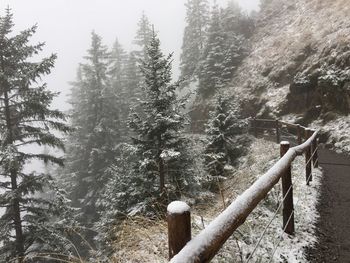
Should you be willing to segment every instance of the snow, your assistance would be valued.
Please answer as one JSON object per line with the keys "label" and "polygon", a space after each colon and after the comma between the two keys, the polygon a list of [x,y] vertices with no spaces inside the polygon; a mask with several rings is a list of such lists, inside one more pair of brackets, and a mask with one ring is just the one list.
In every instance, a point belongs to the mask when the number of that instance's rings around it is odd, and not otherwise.
{"label": "snow", "polygon": [[173,149],[168,149],[170,150],[164,150],[160,155],[161,158],[165,160],[178,157],[181,155],[180,152],[172,150]]}
{"label": "snow", "polygon": [[291,144],[287,141],[281,141],[280,144],[283,145],[288,145]]}
{"label": "snow", "polygon": [[336,119],[332,120],[325,124],[320,120],[318,120],[312,123],[312,125],[323,128],[322,129],[322,130],[328,132],[330,136],[328,143],[330,147],[335,148],[336,151],[340,153],[345,153],[350,154],[350,138],[349,134],[350,126],[350,117],[348,116],[338,116]]}
{"label": "snow", "polygon": [[[296,232],[294,237],[285,235],[276,252],[272,262],[307,262],[305,255],[305,248],[310,247],[316,242],[315,233],[315,224],[318,217],[316,207],[319,192],[321,176],[320,170],[313,170],[314,177],[311,186],[306,186],[304,177],[305,161],[303,155],[295,158],[292,168],[293,182],[294,187],[293,192],[295,204],[295,216]],[[281,199],[281,185],[277,184],[264,200],[254,210],[243,225],[230,237],[219,252],[211,262],[215,263],[226,262],[245,262],[248,256],[252,251],[264,228],[273,215],[276,207]],[[132,228],[128,228],[129,238],[124,237],[122,243],[118,243],[117,261],[128,262],[168,262],[167,237],[167,226],[165,221],[152,221],[152,226],[144,223],[136,223],[131,219]],[[227,205],[243,190],[247,188],[271,167],[279,158],[279,144],[273,144],[262,139],[255,139],[249,150],[249,155],[240,158],[239,165],[232,178],[228,178],[225,182],[225,190],[224,197]],[[194,237],[205,228],[222,210],[222,197],[212,199],[206,196],[200,200],[211,200],[205,208],[192,206],[192,232]],[[250,262],[268,262],[278,236],[282,233],[281,229],[282,215],[278,214],[272,223]],[[201,141],[202,135],[195,135],[197,141]],[[179,258],[177,262],[188,262]]]}
{"label": "snow", "polygon": [[190,207],[184,202],[180,201],[173,201],[168,205],[167,210],[169,214],[180,214],[191,211],[190,210]]}
{"label": "snow", "polygon": [[251,213],[251,212],[280,179],[282,173],[297,156],[302,153],[304,149],[308,147],[316,135],[316,133],[306,141],[306,142],[298,146],[292,148],[266,173],[262,176],[248,189],[241,195],[237,197],[235,201],[228,207],[217,217],[202,231],[188,243],[170,262],[174,263],[193,262],[212,244],[216,243],[219,240],[226,241],[225,234],[232,232],[232,229],[235,229],[243,223],[245,219],[243,216]]}

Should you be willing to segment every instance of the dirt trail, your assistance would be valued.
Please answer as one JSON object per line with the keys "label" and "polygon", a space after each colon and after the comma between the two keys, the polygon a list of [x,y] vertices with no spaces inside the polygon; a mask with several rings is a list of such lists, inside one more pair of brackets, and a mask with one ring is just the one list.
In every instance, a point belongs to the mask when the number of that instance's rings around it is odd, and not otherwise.
{"label": "dirt trail", "polygon": [[322,180],[321,195],[320,201],[317,208],[320,214],[320,217],[316,225],[316,232],[319,242],[314,248],[309,249],[308,254],[310,262],[315,263],[328,263],[333,262],[346,263],[350,263],[350,157],[338,154],[328,150],[320,150],[319,155],[320,165],[323,169],[324,175]]}

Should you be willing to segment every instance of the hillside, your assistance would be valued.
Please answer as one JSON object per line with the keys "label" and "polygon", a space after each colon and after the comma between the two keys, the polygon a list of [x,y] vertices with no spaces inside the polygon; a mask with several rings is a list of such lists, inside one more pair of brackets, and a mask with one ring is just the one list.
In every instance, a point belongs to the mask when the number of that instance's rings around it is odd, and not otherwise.
{"label": "hillside", "polygon": [[[307,125],[324,126],[338,132],[326,135],[324,141],[330,135],[339,148],[350,144],[349,137],[343,136],[350,127],[350,121],[348,117],[350,110],[350,22],[348,18],[350,7],[345,0],[326,1],[322,0],[271,0],[264,3],[256,21],[256,29],[250,40],[250,53],[237,69],[231,84],[228,90],[229,94],[241,100],[242,114],[246,116],[255,116],[271,118],[280,117]],[[198,99],[195,108],[204,109],[202,100]],[[198,113],[200,118],[204,118],[203,113]],[[346,147],[342,150],[350,151],[350,147]]]}
{"label": "hillside", "polygon": [[344,122],[341,129],[345,131],[349,128],[349,119],[344,117],[349,113],[350,105],[349,75],[350,57],[350,22],[347,18],[350,12],[350,8],[344,0],[328,1],[318,0],[310,1],[302,0],[286,1],[272,1],[264,7],[257,21],[257,28],[252,40],[252,52],[244,61],[234,77],[233,86],[229,89],[234,94],[238,94],[242,100],[252,102],[242,104],[251,106],[243,112],[248,112],[252,115],[256,114],[268,117],[293,115],[291,117],[307,125],[314,120],[319,119],[323,121],[317,123],[321,126],[328,122],[341,118]]}

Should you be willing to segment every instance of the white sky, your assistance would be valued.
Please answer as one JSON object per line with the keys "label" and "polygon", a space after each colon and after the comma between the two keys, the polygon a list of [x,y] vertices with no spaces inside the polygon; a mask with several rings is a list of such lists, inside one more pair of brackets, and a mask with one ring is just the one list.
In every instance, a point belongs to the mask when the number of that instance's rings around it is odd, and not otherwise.
{"label": "white sky", "polygon": [[[4,15],[5,7],[10,6],[14,15],[15,30],[21,30],[38,23],[38,32],[33,38],[33,42],[43,41],[47,42],[43,54],[57,53],[58,57],[54,70],[45,80],[51,90],[59,91],[63,94],[55,101],[54,106],[63,109],[67,108],[66,102],[70,87],[68,82],[75,79],[77,65],[81,62],[90,44],[91,30],[102,36],[104,43],[110,47],[117,37],[125,49],[129,50],[137,28],[137,23],[143,10],[154,25],[159,34],[163,49],[165,53],[174,52],[174,74],[178,73],[178,63],[182,41],[182,37],[184,26],[185,10],[184,3],[188,0],[29,0],[0,0],[0,15]],[[237,0],[246,11],[258,9],[258,0]],[[224,5],[227,0],[218,0],[217,2]]]}

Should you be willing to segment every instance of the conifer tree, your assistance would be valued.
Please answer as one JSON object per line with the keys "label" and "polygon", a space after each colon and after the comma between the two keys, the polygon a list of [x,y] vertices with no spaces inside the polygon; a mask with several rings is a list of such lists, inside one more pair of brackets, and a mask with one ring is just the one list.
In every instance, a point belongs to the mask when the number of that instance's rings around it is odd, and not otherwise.
{"label": "conifer tree", "polygon": [[181,77],[187,80],[185,82],[191,81],[192,78],[196,78],[198,66],[202,55],[206,40],[206,33],[208,25],[209,17],[209,9],[207,0],[189,0],[186,4],[186,26],[184,32],[183,40],[180,66],[181,72]]}
{"label": "conifer tree", "polygon": [[219,6],[215,4],[212,9],[209,27],[208,30],[208,38],[203,52],[202,59],[199,70],[199,86],[198,93],[204,97],[207,97],[215,93],[216,91],[224,86],[224,83],[221,75],[225,68],[224,64],[225,54],[226,36],[222,26],[222,24]]}
{"label": "conifer tree", "polygon": [[214,176],[224,176],[224,170],[226,165],[232,165],[234,161],[239,155],[243,153],[243,147],[245,143],[245,137],[242,135],[246,126],[246,121],[239,119],[238,106],[235,104],[230,102],[229,96],[218,95],[215,105],[215,109],[210,112],[210,117],[206,129],[206,133],[209,141],[205,151],[205,160],[206,166],[210,174]]}
{"label": "conifer tree", "polygon": [[136,57],[135,51],[133,51],[128,54],[125,66],[125,73],[124,71],[126,82],[125,86],[126,85],[128,93],[128,97],[130,101],[130,104],[134,106],[138,99],[142,98],[143,94],[141,89],[139,85],[139,81],[138,80],[140,76],[139,72],[138,63]]}
{"label": "conifer tree", "polygon": [[223,9],[222,16],[223,25],[225,32],[239,34],[237,35],[241,35],[245,38],[249,38],[251,35],[254,29],[254,20],[251,16],[244,12],[243,12],[238,3],[232,0],[230,0],[227,4],[226,8]]}
{"label": "conifer tree", "polygon": [[[0,18],[0,138],[0,207],[5,209],[4,213],[0,215],[0,262],[9,262],[15,260],[22,263],[25,256],[35,258],[35,262],[43,262],[36,258],[37,253],[44,253],[48,255],[56,253],[69,253],[71,247],[65,233],[75,223],[70,221],[69,217],[71,217],[68,200],[64,197],[64,192],[56,186],[54,179],[48,173],[30,172],[28,166],[32,161],[37,160],[57,165],[63,165],[63,159],[44,151],[33,152],[33,145],[64,150],[63,141],[53,132],[66,133],[72,131],[65,123],[65,115],[58,110],[51,109],[52,100],[57,94],[48,90],[45,83],[40,82],[42,77],[49,74],[54,65],[56,54],[35,62],[33,57],[42,50],[44,44],[30,45],[29,41],[36,31],[36,26],[23,31],[17,35],[13,34],[13,16],[8,8],[6,14]],[[50,199],[45,193],[50,193]]]}
{"label": "conifer tree", "polygon": [[165,58],[160,49],[160,42],[154,32],[147,50],[147,55],[141,68],[142,73],[145,80],[143,89],[146,91],[145,99],[140,103],[144,114],[133,113],[130,119],[130,127],[135,133],[132,143],[136,146],[138,159],[137,164],[134,168],[134,173],[138,175],[145,184],[148,194],[143,199],[148,201],[163,195],[168,191],[180,194],[183,186],[191,181],[189,168],[190,166],[190,159],[185,150],[186,141],[180,134],[184,126],[184,116],[180,110],[184,105],[184,101],[177,99],[176,90],[179,86],[179,82],[171,84],[171,55]]}
{"label": "conifer tree", "polygon": [[107,169],[110,174],[110,178],[102,194],[98,205],[102,208],[100,211],[100,218],[96,225],[96,227],[98,234],[95,239],[98,240],[99,247],[98,258],[109,258],[115,250],[115,242],[117,238],[119,227],[123,219],[127,216],[131,216],[145,210],[143,209],[149,205],[148,190],[154,186],[149,184],[150,182],[133,171],[137,164],[135,162],[137,158],[136,153],[136,147],[125,143],[118,144],[116,162]]}
{"label": "conifer tree", "polygon": [[237,3],[233,1],[229,1],[227,7],[223,9],[221,17],[222,22],[222,27],[225,34],[225,42],[223,68],[224,69],[221,75],[222,80],[226,84],[230,82],[232,78],[233,74],[235,70],[239,65],[247,53],[247,44],[246,37],[249,36],[249,31],[251,28],[250,20],[247,16],[243,14],[241,9]]}
{"label": "conifer tree", "polygon": [[[136,102],[140,98],[145,96],[142,86],[144,85],[143,73],[139,70],[142,65],[142,61],[146,59],[147,53],[147,47],[149,44],[152,37],[152,27],[146,14],[143,12],[141,17],[138,23],[138,28],[133,42],[136,46],[136,50],[132,51],[129,56],[127,72],[128,75],[127,78],[129,82],[129,87],[137,88],[133,90],[132,97],[133,97],[132,102]],[[134,70],[134,62],[136,62],[136,73]]]}
{"label": "conifer tree", "polygon": [[215,94],[216,91],[226,86],[231,80],[236,69],[243,59],[247,52],[245,32],[249,21],[242,13],[238,5],[234,2],[230,1],[225,9],[220,10],[217,4],[213,6],[210,23],[208,31],[208,37],[199,68],[199,94],[205,97]]}
{"label": "conifer tree", "polygon": [[108,70],[108,74],[109,80],[113,94],[115,94],[116,99],[115,103],[119,106],[119,125],[118,129],[121,136],[121,141],[125,141],[129,138],[128,134],[127,119],[130,112],[131,93],[129,89],[134,87],[129,87],[129,81],[126,70],[127,65],[128,61],[128,55],[121,45],[117,39],[115,42],[111,52],[110,63]]}
{"label": "conifer tree", "polygon": [[119,114],[118,96],[111,86],[107,73],[109,65],[110,57],[106,47],[102,43],[101,37],[93,32],[91,46],[86,57],[86,63],[79,66],[77,80],[72,84],[71,105],[72,103],[71,117],[71,121],[76,130],[69,138],[68,162],[66,172],[67,181],[70,178],[72,186],[70,190],[74,205],[81,208],[82,214],[82,220],[89,228],[98,219],[98,210],[96,203],[104,186],[108,180],[106,171],[113,161],[115,157],[115,147],[120,141],[120,136],[119,129],[120,125]]}
{"label": "conifer tree", "polygon": [[137,49],[134,53],[138,61],[145,60],[147,51],[146,50],[151,40],[152,36],[152,28],[148,18],[144,12],[143,12],[141,17],[138,23],[138,27],[134,41],[134,43],[137,47]]}
{"label": "conifer tree", "polygon": [[114,43],[110,57],[109,73],[111,81],[111,84],[115,90],[125,89],[125,76],[124,69],[126,64],[127,58],[127,54],[119,42],[117,38],[115,42],[116,43]]}

